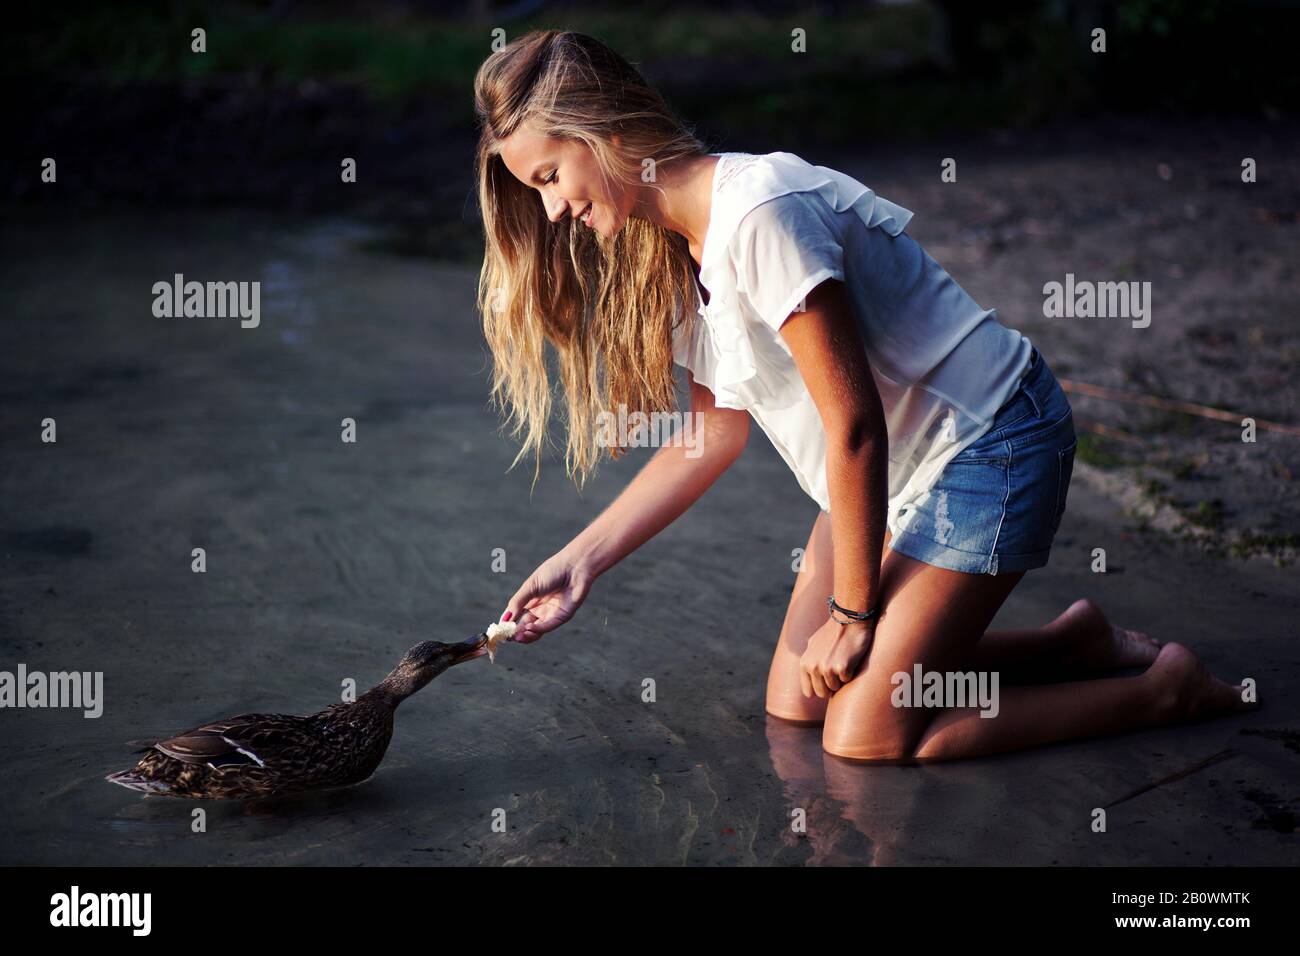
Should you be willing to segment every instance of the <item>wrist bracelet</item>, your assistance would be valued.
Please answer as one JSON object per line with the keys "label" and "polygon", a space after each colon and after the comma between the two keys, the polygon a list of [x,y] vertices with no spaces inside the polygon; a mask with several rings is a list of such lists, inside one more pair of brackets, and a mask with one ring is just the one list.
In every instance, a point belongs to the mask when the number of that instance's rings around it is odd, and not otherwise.
{"label": "wrist bracelet", "polygon": [[[833,595],[828,597],[828,606],[831,618],[842,624],[866,621],[876,616],[879,610],[879,605],[863,612],[857,612],[846,609],[835,603]],[[837,612],[850,620],[841,620],[835,616]]]}

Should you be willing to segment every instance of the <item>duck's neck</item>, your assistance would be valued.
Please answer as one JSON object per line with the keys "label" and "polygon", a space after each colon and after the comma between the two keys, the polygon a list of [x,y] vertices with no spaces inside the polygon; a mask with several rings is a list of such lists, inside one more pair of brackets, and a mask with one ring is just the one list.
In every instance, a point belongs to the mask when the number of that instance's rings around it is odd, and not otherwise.
{"label": "duck's neck", "polygon": [[378,684],[362,696],[370,701],[382,704],[394,710],[405,700],[428,684],[434,677],[430,674],[414,674],[395,669]]}
{"label": "duck's neck", "polygon": [[390,710],[395,710],[408,695],[401,695],[385,682],[381,682],[357,698],[357,703],[364,703]]}

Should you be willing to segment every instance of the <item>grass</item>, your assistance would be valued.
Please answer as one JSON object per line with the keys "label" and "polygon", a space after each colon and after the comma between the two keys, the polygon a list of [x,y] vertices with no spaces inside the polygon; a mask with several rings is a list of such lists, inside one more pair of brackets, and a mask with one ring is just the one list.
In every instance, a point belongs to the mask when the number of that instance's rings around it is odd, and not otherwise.
{"label": "grass", "polygon": [[1078,436],[1078,445],[1076,451],[1077,458],[1099,468],[1106,469],[1112,469],[1124,465],[1124,459],[1114,453],[1112,443],[1096,435],[1086,433]]}
{"label": "grass", "polygon": [[[1300,101],[1300,78],[1284,68],[1300,13],[1267,1],[1245,16],[1223,3],[1193,23],[1190,14],[1212,1],[1147,0],[1165,12],[1155,19],[1179,26],[1167,35],[1150,29],[1153,14],[1122,4],[1128,18],[1113,31],[1114,49],[1103,58],[1088,53],[1077,23],[1071,27],[1060,3],[1042,3],[1032,10],[991,11],[974,33],[963,17],[947,24],[931,3],[839,5],[810,4],[773,13],[682,4],[631,6],[549,3],[530,16],[505,20],[500,9],[471,21],[468,3],[434,15],[417,4],[382,2],[358,6],[188,0],[132,5],[70,0],[57,6],[19,5],[0,34],[0,74],[40,84],[80,78],[96,85],[251,79],[256,85],[357,84],[388,106],[435,94],[468,105],[473,76],[502,30],[507,41],[536,28],[568,28],[594,35],[620,52],[671,98],[682,92],[795,129],[811,120],[801,88],[817,90],[815,115],[831,126],[831,138],[887,120],[892,132],[920,132],[1039,123],[1112,111],[1210,113],[1285,115]],[[941,27],[960,32],[945,46],[967,73],[955,76],[937,66]],[[1199,68],[1226,48],[1255,52],[1226,71]],[[191,31],[198,26],[207,32],[207,52],[191,52]],[[806,52],[791,50],[795,31],[803,31]]]}
{"label": "grass", "polygon": [[1228,550],[1232,558],[1248,558],[1258,554],[1274,554],[1274,564],[1280,567],[1289,564],[1278,552],[1293,550],[1300,550],[1300,533],[1264,533],[1248,530],[1242,533],[1241,539],[1233,543]]}
{"label": "grass", "polygon": [[[309,80],[358,83],[388,103],[441,91],[465,96],[480,63],[491,52],[494,28],[505,29],[507,40],[535,28],[570,27],[600,38],[635,64],[744,62],[746,76],[763,76],[764,63],[781,67],[781,77],[805,64],[820,70],[835,64],[855,74],[871,63],[919,62],[928,59],[933,14],[925,5],[846,11],[832,18],[808,11],[773,18],[746,11],[681,8],[616,10],[549,7],[538,14],[508,23],[433,18],[398,8],[381,7],[365,18],[316,13],[307,7],[290,17],[280,17],[244,3],[213,5],[184,1],[160,9],[146,5],[123,8],[88,4],[36,44],[6,45],[7,67],[52,76],[65,74],[70,63],[113,82],[200,80],[252,76],[269,83],[296,84]],[[191,52],[191,30],[205,28],[207,53]],[[792,53],[792,29],[805,30],[807,53]],[[724,66],[714,70],[724,82],[729,72]]]}
{"label": "grass", "polygon": [[[191,81],[252,76],[265,83],[295,85],[312,78],[363,85],[381,101],[394,102],[421,92],[468,87],[473,73],[488,51],[488,39],[479,31],[448,29],[431,20],[397,22],[300,18],[289,24],[236,4],[207,13],[182,4],[157,17],[145,6],[124,11],[90,8],[84,16],[67,21],[63,31],[29,54],[30,65],[39,72],[53,73],[74,62],[114,83]],[[190,30],[197,25],[205,28],[207,53],[192,53]]]}
{"label": "grass", "polygon": [[1152,479],[1148,478],[1140,482],[1139,486],[1142,493],[1156,503],[1165,504],[1172,504],[1171,500],[1167,494],[1168,486],[1164,483],[1156,479]]}
{"label": "grass", "polygon": [[1222,529],[1226,515],[1222,499],[1216,498],[1211,500],[1200,500],[1192,508],[1183,511],[1183,515],[1188,521],[1201,527],[1213,530],[1218,530]]}
{"label": "grass", "polygon": [[[183,0],[160,8],[143,5],[116,10],[85,2],[33,44],[0,33],[0,71],[54,81],[81,74],[107,84],[243,81],[257,86],[354,85],[370,93],[380,106],[393,110],[422,97],[444,98],[469,119],[473,76],[493,47],[493,29],[504,29],[507,41],[535,28],[570,28],[598,37],[638,67],[683,117],[708,117],[710,127],[739,131],[792,131],[830,143],[858,143],[875,124],[887,123],[892,134],[913,135],[978,130],[993,125],[1021,125],[1058,117],[1067,107],[1065,89],[1075,88],[1063,35],[1047,33],[999,82],[973,83],[936,68],[937,13],[929,4],[847,6],[832,16],[814,6],[771,15],[744,9],[548,6],[539,13],[505,23],[427,16],[409,7],[379,5],[362,17],[297,7],[289,14],[273,14],[246,3],[210,4]],[[198,25],[206,30],[207,52],[191,52],[191,30]],[[794,30],[803,30],[805,52],[792,51]]]}

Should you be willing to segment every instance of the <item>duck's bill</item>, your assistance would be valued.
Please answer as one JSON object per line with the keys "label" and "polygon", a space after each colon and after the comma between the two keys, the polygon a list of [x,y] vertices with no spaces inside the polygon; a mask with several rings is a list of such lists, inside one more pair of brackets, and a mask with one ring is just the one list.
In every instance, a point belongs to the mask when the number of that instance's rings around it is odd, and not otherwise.
{"label": "duck's bill", "polygon": [[487,645],[488,639],[486,633],[480,633],[474,637],[462,642],[452,645],[455,651],[452,663],[457,664],[484,655],[487,651]]}

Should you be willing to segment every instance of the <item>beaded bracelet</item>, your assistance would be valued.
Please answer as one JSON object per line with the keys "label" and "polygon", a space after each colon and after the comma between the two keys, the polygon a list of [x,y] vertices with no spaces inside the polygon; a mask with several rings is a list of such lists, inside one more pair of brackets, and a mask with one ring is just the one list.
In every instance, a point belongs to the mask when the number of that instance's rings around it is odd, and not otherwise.
{"label": "beaded bracelet", "polygon": [[[877,615],[879,610],[878,606],[863,612],[857,612],[846,609],[835,603],[833,595],[828,598],[828,606],[831,618],[841,624],[845,624],[869,620]],[[841,620],[834,616],[837,612],[849,618],[849,620]]]}

